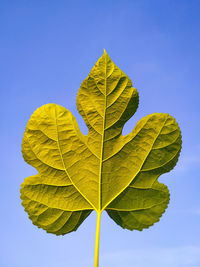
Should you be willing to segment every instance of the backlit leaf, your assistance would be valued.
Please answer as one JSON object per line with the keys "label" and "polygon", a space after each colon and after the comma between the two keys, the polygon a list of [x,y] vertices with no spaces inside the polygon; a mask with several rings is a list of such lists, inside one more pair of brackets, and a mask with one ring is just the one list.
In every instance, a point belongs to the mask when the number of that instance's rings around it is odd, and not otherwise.
{"label": "backlit leaf", "polygon": [[157,181],[158,177],[174,168],[178,159],[181,148],[181,133],[175,119],[168,114],[160,113],[154,113],[143,118],[138,122],[130,134],[123,136],[122,131],[124,125],[137,110],[139,99],[137,90],[132,87],[131,81],[112,61],[105,51],[91,71],[89,75],[82,83],[77,96],[77,107],[88,128],[88,135],[82,135],[75,118],[70,111],[61,106],[54,104],[47,104],[37,109],[30,118],[25,131],[22,146],[24,160],[38,170],[38,175],[27,177],[21,186],[21,196],[23,205],[33,223],[51,233],[62,235],[76,230],[93,209],[99,212],[106,210],[110,217],[119,225],[124,228],[141,230],[150,226],[157,222],[167,207],[169,200],[169,193],[167,187]]}

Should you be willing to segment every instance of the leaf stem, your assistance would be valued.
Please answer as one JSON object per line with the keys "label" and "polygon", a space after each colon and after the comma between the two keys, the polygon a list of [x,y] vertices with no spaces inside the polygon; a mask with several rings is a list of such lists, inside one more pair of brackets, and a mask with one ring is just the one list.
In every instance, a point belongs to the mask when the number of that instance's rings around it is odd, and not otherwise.
{"label": "leaf stem", "polygon": [[97,211],[97,216],[96,231],[95,246],[95,256],[94,263],[94,267],[98,267],[99,265],[99,247],[100,227],[101,215],[102,211]]}

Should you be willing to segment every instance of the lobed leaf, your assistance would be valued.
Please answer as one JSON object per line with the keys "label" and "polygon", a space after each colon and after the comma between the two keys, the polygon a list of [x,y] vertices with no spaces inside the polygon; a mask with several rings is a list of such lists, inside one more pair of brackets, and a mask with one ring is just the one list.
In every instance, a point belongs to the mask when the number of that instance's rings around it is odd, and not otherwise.
{"label": "lobed leaf", "polygon": [[22,146],[22,151],[25,161],[39,171],[37,175],[26,178],[21,188],[22,204],[35,225],[57,235],[75,231],[93,209],[98,212],[105,210],[112,219],[123,228],[141,230],[148,227],[157,222],[167,207],[169,200],[169,193],[167,187],[157,181],[158,177],[174,168],[178,159],[181,148],[181,133],[175,119],[168,114],[156,113],[147,116],[141,119],[129,135],[123,136],[122,131],[124,125],[137,110],[139,99],[137,89],[133,88],[131,81],[112,61],[105,51],[103,56],[99,59],[86,79],[82,83],[77,96],[77,107],[88,128],[88,135],[86,136],[81,133],[75,118],[68,110],[61,106],[54,104],[47,104],[37,109],[30,118],[25,131]]}

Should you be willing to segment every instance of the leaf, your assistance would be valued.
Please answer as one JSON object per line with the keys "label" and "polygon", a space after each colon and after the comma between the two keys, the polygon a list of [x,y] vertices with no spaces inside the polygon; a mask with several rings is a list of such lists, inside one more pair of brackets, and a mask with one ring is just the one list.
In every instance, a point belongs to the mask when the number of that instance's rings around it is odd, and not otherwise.
{"label": "leaf", "polygon": [[169,192],[167,186],[156,181],[151,188],[135,188],[134,186],[130,186],[117,198],[110,205],[110,209],[111,210],[107,209],[109,216],[119,225],[124,228],[131,230],[141,230],[148,227],[152,225],[159,220],[160,215],[164,212],[168,204],[169,200]]}
{"label": "leaf", "polygon": [[158,177],[174,168],[178,159],[181,148],[181,135],[179,127],[174,118],[167,114],[155,113],[141,119],[129,135],[123,136],[122,131],[124,125],[133,115],[137,110],[139,99],[137,90],[132,87],[131,81],[112,61],[105,51],[91,71],[89,75],[82,83],[77,96],[77,107],[88,128],[88,135],[82,135],[74,116],[64,107],[54,104],[47,104],[37,109],[30,118],[25,131],[22,146],[24,160],[38,170],[38,175],[27,177],[21,187],[21,196],[23,205],[33,223],[51,233],[62,235],[76,230],[92,210],[96,210],[98,214],[105,210],[113,220],[123,228],[142,230],[157,222],[167,207],[169,200],[169,193],[167,187],[157,181]]}

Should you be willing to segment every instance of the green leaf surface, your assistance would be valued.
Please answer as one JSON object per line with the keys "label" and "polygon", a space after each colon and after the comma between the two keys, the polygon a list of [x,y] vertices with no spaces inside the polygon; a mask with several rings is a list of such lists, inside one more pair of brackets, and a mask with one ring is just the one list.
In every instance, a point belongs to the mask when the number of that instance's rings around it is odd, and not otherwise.
{"label": "green leaf surface", "polygon": [[132,87],[131,81],[112,61],[105,51],[91,71],[89,75],[82,83],[77,96],[77,107],[88,128],[88,135],[82,135],[75,118],[70,111],[61,106],[54,104],[47,104],[37,109],[30,118],[25,131],[22,146],[24,160],[38,170],[38,175],[27,177],[21,187],[22,203],[34,224],[51,233],[62,235],[76,230],[93,209],[100,213],[105,210],[114,221],[123,228],[141,230],[150,226],[157,222],[167,207],[169,200],[169,193],[167,187],[157,181],[158,177],[174,168],[178,159],[181,148],[181,133],[175,119],[168,114],[160,113],[155,113],[142,118],[136,125],[132,132],[126,136],[122,135],[123,126],[133,115],[137,110],[139,99],[137,90]]}

